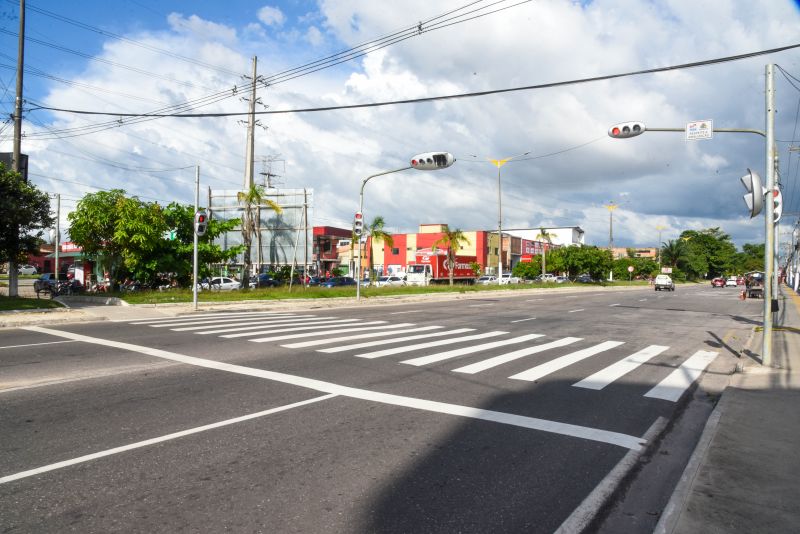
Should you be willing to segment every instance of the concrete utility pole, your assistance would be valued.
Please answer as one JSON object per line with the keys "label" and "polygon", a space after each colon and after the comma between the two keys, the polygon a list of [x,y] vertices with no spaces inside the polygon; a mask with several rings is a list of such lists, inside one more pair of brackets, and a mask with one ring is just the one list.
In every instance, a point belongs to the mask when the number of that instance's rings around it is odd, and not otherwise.
{"label": "concrete utility pole", "polygon": [[772,356],[773,304],[773,300],[774,270],[775,237],[774,228],[773,192],[775,185],[775,168],[777,161],[777,154],[775,149],[774,126],[775,102],[773,65],[769,63],[766,67],[766,90],[765,94],[766,122],[765,130],[766,138],[766,178],[767,200],[765,207],[765,270],[763,294],[764,298],[764,316],[762,354],[762,366],[772,366]]}
{"label": "concrete utility pole", "polygon": [[661,246],[662,240],[661,242],[662,231],[667,227],[663,225],[656,225],[656,229],[658,232],[657,253],[659,268],[662,264],[661,251]]}
{"label": "concrete utility pole", "polygon": [[196,312],[198,308],[198,239],[197,230],[195,226],[194,218],[199,210],[199,189],[200,169],[199,165],[196,166],[195,189],[195,201],[193,219],[192,226],[193,224],[193,273],[193,308]]}
{"label": "concrete utility pole", "polygon": [[[12,171],[18,173],[21,169],[21,135],[23,88],[24,52],[25,16],[25,0],[20,0],[20,5],[19,16],[20,22],[18,40],[18,53],[14,123],[13,142]],[[9,297],[18,297],[18,279],[17,266],[14,258],[10,258],[9,265]],[[15,240],[18,244],[18,235],[15,235]]]}
{"label": "concrete utility pole", "polygon": [[60,243],[60,194],[56,194],[56,212],[55,243],[54,251],[55,255],[54,261],[55,259],[54,273],[56,277],[56,280],[58,280],[59,267]]}
{"label": "concrete utility pole", "polygon": [[244,181],[243,187],[244,191],[248,191],[254,186],[254,140],[255,118],[256,93],[257,79],[257,55],[252,58],[252,77],[251,81],[252,85],[249,103],[248,128],[247,134],[246,163]]}

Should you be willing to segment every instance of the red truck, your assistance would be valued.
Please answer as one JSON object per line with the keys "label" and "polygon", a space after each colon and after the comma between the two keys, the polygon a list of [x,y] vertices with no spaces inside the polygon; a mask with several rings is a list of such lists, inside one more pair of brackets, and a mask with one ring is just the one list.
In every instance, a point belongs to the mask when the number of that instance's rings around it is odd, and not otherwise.
{"label": "red truck", "polygon": [[[449,283],[450,269],[446,251],[437,250],[433,251],[418,251],[416,255],[416,261],[408,265],[406,271],[406,281],[408,285],[426,285]],[[472,266],[478,259],[474,256],[455,256],[455,265],[453,271],[453,282],[473,284],[476,276]]]}

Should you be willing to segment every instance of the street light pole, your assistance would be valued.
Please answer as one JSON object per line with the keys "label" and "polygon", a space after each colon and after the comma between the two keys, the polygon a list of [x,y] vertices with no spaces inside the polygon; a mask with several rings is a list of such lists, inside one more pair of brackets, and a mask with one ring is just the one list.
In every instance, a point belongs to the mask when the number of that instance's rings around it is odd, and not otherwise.
{"label": "street light pole", "polygon": [[662,230],[666,229],[666,226],[661,225],[656,225],[656,229],[658,232],[657,253],[659,268],[660,268],[662,264],[661,251],[661,245],[662,241],[661,240]]}

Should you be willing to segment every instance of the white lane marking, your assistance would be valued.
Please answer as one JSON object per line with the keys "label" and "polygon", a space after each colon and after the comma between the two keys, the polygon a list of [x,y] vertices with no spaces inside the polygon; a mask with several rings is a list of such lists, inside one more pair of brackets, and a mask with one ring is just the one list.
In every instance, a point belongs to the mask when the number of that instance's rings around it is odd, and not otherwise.
{"label": "white lane marking", "polygon": [[609,305],[609,307],[613,307],[620,306],[620,304],[618,303],[613,304]]}
{"label": "white lane marking", "polygon": [[615,341],[607,341],[597,345],[568,354],[509,377],[513,379],[529,381],[535,381],[554,372],[604,351],[608,350],[623,344],[625,342]]}
{"label": "white lane marking", "polygon": [[[331,324],[326,324],[322,325],[293,327],[289,328],[275,328],[263,330],[259,330],[254,332],[247,332],[232,334],[227,334],[218,336],[222,338],[234,338],[257,335],[264,335],[287,332],[311,330],[317,330],[330,328]],[[365,326],[381,324],[384,324],[388,321],[373,321],[356,323],[359,320],[347,320],[346,325],[353,324],[358,324],[361,326]]]}
{"label": "white lane marking", "polygon": [[469,354],[502,346],[524,342],[533,339],[544,336],[544,334],[530,334],[514,338],[462,348],[403,361],[399,363],[417,366],[425,365]]}
{"label": "white lane marking", "polygon": [[286,344],[280,346],[287,348],[303,348],[328,344],[354,340],[365,339],[408,333],[428,331],[444,328],[442,326],[427,326],[421,327],[405,329],[393,331],[382,331],[331,338],[320,340],[315,340]]}
{"label": "white lane marking", "polygon": [[114,321],[117,322],[125,322],[136,325],[185,320],[195,319],[229,317],[264,316],[269,316],[274,315],[278,312],[238,312],[218,313],[215,312],[211,313],[197,314],[155,318],[143,319],[132,321],[130,319]]}
{"label": "white lane marking", "polygon": [[478,307],[493,306],[497,304],[495,303],[484,303],[480,304],[474,304],[467,306],[470,307]]}
{"label": "white lane marking", "polygon": [[73,340],[63,340],[65,341],[45,342],[37,343],[6,346],[0,346],[0,349],[8,349],[13,348],[30,347],[44,345],[56,344],[76,342]]}
{"label": "white lane marking", "polygon": [[574,309],[576,310],[571,310],[567,312],[569,313],[573,313],[585,311],[585,309]]}
{"label": "white lane marking", "polygon": [[221,322],[214,324],[203,324],[199,326],[183,326],[179,328],[169,328],[173,331],[188,331],[201,330],[213,328],[218,324],[227,328],[241,326],[263,325],[293,323],[301,324],[308,321],[331,319],[330,317],[321,317],[311,315],[307,316],[296,316],[289,318],[274,319],[254,318],[249,318],[241,322]]}
{"label": "white lane marking", "polygon": [[388,315],[408,314],[411,313],[417,313],[422,312],[427,310],[410,310],[408,311],[392,312]]}
{"label": "white lane marking", "polygon": [[535,317],[532,317],[530,318],[523,319],[511,321],[509,322],[513,323],[523,322],[533,320],[537,319]]}
{"label": "white lane marking", "polygon": [[199,320],[195,319],[191,320],[182,320],[178,321],[162,322],[155,324],[149,324],[148,326],[155,328],[166,328],[174,326],[197,325],[207,325],[231,323],[239,321],[253,321],[264,320],[268,318],[283,317],[289,318],[293,315],[287,315],[249,316],[242,317],[210,318],[203,318]]}
{"label": "white lane marking", "polygon": [[701,374],[710,363],[715,359],[718,354],[716,351],[698,351],[688,359],[657,385],[643,396],[647,397],[661,399],[676,402],[682,395]]}
{"label": "white lane marking", "polygon": [[637,368],[662,352],[670,348],[666,346],[651,345],[605,368],[572,385],[578,387],[596,390],[600,390],[621,377]]}
{"label": "white lane marking", "polygon": [[248,341],[259,343],[295,339],[325,335],[332,335],[342,333],[364,331],[370,331],[382,329],[395,329],[413,326],[413,323],[399,323],[397,324],[375,326],[362,326],[348,327],[351,325],[342,325],[346,327],[344,329],[340,325],[333,329],[329,330],[324,330],[312,332],[305,332],[293,334],[286,334],[277,336],[273,336],[261,338],[251,339]]}
{"label": "white lane marking", "polygon": [[554,348],[562,347],[581,340],[581,338],[567,337],[555,341],[522,349],[498,356],[479,362],[455,369],[452,371],[467,374],[474,374],[515,360],[530,355],[545,351]]}
{"label": "white lane marking", "polygon": [[[345,324],[353,324],[358,323],[361,319],[341,319],[337,320],[330,319],[317,321],[313,320],[292,321],[285,323],[266,322],[265,324],[257,323],[246,326],[236,327],[232,326],[216,329],[195,332],[202,335],[210,335],[222,333],[239,332],[250,330],[262,330],[266,328],[270,329],[275,328],[292,327],[296,326],[301,327],[308,327],[305,325],[322,325]],[[213,326],[208,327],[213,329]]]}
{"label": "white lane marking", "polygon": [[308,378],[178,354],[158,349],[35,326],[20,328],[69,339],[116,348],[195,366],[257,377],[337,395],[386,404],[500,423],[601,442],[639,451],[647,441],[639,437],[587,427],[471,407],[390,394],[350,387]]}
{"label": "white lane marking", "polygon": [[563,296],[563,298],[577,298],[577,295],[566,295],[568,296]]}
{"label": "white lane marking", "polygon": [[474,331],[472,328],[461,328],[452,330],[432,333],[408,336],[386,340],[381,340],[341,346],[323,349],[317,349],[317,352],[328,353],[335,353],[362,348],[396,343],[420,339],[425,339]]}
{"label": "white lane marking", "polygon": [[499,336],[508,333],[501,331],[490,332],[435,341],[381,350],[367,353],[357,354],[355,356],[362,358],[372,359],[380,357],[414,351],[415,350],[458,343],[480,339]]}
{"label": "white lane marking", "polygon": [[642,298],[644,299],[639,299],[639,302],[643,302],[649,300],[646,298]]}
{"label": "white lane marking", "polygon": [[0,478],[0,485],[9,482],[97,459],[115,454],[132,450],[206,431],[289,410],[298,407],[337,397],[337,394],[327,394],[322,396],[270,409],[255,413],[197,427],[142,441],[75,458],[68,460],[51,464]]}
{"label": "white lane marking", "polygon": [[542,298],[539,298],[535,299],[531,299],[525,301],[527,302],[535,302],[542,301],[546,300]]}

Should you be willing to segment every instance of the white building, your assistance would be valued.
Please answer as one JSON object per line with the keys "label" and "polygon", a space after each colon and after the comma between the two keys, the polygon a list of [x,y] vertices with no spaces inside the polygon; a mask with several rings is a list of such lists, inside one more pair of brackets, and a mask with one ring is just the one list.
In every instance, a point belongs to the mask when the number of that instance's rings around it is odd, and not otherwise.
{"label": "white building", "polygon": [[[555,245],[564,246],[583,246],[585,243],[585,233],[579,226],[571,226],[567,227],[559,227],[543,228],[549,234],[551,243]],[[503,229],[504,233],[507,233],[513,236],[533,241],[545,241],[540,237],[542,228],[533,228],[531,229]]]}

